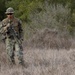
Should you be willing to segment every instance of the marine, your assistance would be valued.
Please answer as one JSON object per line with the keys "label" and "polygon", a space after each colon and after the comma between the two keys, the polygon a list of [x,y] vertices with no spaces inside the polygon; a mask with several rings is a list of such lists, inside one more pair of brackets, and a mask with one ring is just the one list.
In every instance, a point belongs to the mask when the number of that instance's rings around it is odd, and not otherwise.
{"label": "marine", "polygon": [[18,64],[16,63],[23,65],[24,64],[23,53],[23,49],[22,45],[23,37],[24,33],[23,35],[22,23],[21,20],[15,17],[14,14],[15,11],[14,10],[12,7],[11,7],[7,8],[7,9],[5,13],[7,16],[6,18],[2,20],[0,27],[0,31],[3,36],[4,36],[3,39],[5,43],[6,47],[7,57],[8,55],[8,61],[12,64]]}

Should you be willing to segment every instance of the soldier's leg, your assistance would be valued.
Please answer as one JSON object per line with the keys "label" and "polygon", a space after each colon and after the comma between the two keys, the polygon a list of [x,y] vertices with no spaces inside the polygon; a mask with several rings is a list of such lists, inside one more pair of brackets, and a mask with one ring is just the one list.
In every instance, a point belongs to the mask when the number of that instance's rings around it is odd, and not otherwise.
{"label": "soldier's leg", "polygon": [[15,64],[13,63],[15,63],[14,58],[14,49],[13,51],[14,46],[14,42],[12,42],[12,40],[8,38],[6,40],[6,47],[8,58],[8,59],[10,62],[11,63]]}
{"label": "soldier's leg", "polygon": [[16,60],[18,60],[18,64],[23,64],[24,63],[23,56],[23,49],[21,44],[15,43],[15,50]]}

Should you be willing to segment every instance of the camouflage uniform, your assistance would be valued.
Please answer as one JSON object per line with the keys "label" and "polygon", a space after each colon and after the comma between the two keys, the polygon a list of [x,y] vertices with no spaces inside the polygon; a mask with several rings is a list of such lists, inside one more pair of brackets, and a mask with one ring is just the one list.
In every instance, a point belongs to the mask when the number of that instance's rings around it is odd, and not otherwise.
{"label": "camouflage uniform", "polygon": [[[9,21],[9,20],[10,19],[6,18],[2,21],[2,25],[0,27],[1,27],[1,31],[4,36],[4,40],[6,44],[6,49],[8,56],[8,58],[11,63],[15,63],[15,57],[18,61],[18,63],[23,63],[24,62],[23,59],[23,51],[22,44],[23,36],[23,32],[21,24],[21,21],[18,19],[14,17],[15,18],[11,21],[11,25],[12,24],[15,31],[16,31],[17,37],[16,35],[17,39],[16,41],[15,36],[12,35],[13,31],[12,33],[10,29],[9,31],[8,27],[6,31],[4,31],[4,27],[8,25]],[[19,43],[17,41],[18,39]]]}

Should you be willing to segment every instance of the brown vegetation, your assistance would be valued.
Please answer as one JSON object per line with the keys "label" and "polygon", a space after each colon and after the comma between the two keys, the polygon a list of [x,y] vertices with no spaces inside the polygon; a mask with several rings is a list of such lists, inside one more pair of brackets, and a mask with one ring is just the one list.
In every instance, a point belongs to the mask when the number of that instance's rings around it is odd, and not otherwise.
{"label": "brown vegetation", "polygon": [[62,32],[60,35],[58,31],[49,29],[50,28],[46,28],[44,29],[39,31],[34,35],[33,36],[30,40],[29,38],[29,41],[26,42],[28,42],[28,46],[32,47],[33,48],[43,48],[50,49],[48,48],[53,49],[59,49],[57,50],[62,49],[67,49],[74,48],[74,44],[75,46],[74,41],[74,40],[71,36],[62,34]]}
{"label": "brown vegetation", "polygon": [[[27,43],[27,44],[26,48],[24,43],[24,54],[25,66],[26,64],[27,68],[22,68],[16,65],[13,65],[11,68],[10,65],[8,64],[7,57],[7,56],[5,48],[5,44],[1,43],[0,46],[0,75],[73,75],[75,74],[74,69],[75,71],[75,53],[74,49],[71,48],[75,47],[75,45],[73,39],[68,38],[59,36],[58,32],[53,30],[48,29],[44,29],[44,30],[39,31],[39,33],[37,33],[28,41],[26,41],[30,43]],[[41,48],[43,49],[40,49]]]}
{"label": "brown vegetation", "polygon": [[[27,66],[27,68],[22,69],[22,68],[15,65],[14,67],[14,65],[11,67],[10,68],[7,62],[5,62],[7,59],[6,55],[5,57],[6,53],[5,52],[0,53],[0,58],[3,58],[1,59],[0,60],[0,75],[74,75],[75,73],[75,52],[72,48],[72,51],[71,49],[68,51],[64,49],[60,49],[59,51],[55,49],[54,50],[50,49],[32,49],[26,48],[28,49],[24,49],[24,57],[25,63]],[[0,51],[1,52],[1,48]]]}

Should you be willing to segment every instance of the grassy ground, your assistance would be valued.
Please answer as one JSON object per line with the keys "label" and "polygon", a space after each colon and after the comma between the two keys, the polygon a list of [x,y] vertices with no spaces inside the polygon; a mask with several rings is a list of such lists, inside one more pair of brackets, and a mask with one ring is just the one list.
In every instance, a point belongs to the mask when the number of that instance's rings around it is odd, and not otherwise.
{"label": "grassy ground", "polygon": [[75,51],[74,49],[66,50],[62,49],[58,50],[46,49],[38,49],[34,48],[36,49],[28,48],[24,48],[24,57],[25,63],[27,67],[27,68],[22,69],[20,66],[16,66],[16,65],[12,67],[9,67],[8,62],[7,64],[7,59],[5,49],[3,46],[4,45],[0,45],[1,46],[0,51],[0,75],[74,75],[75,73]]}

